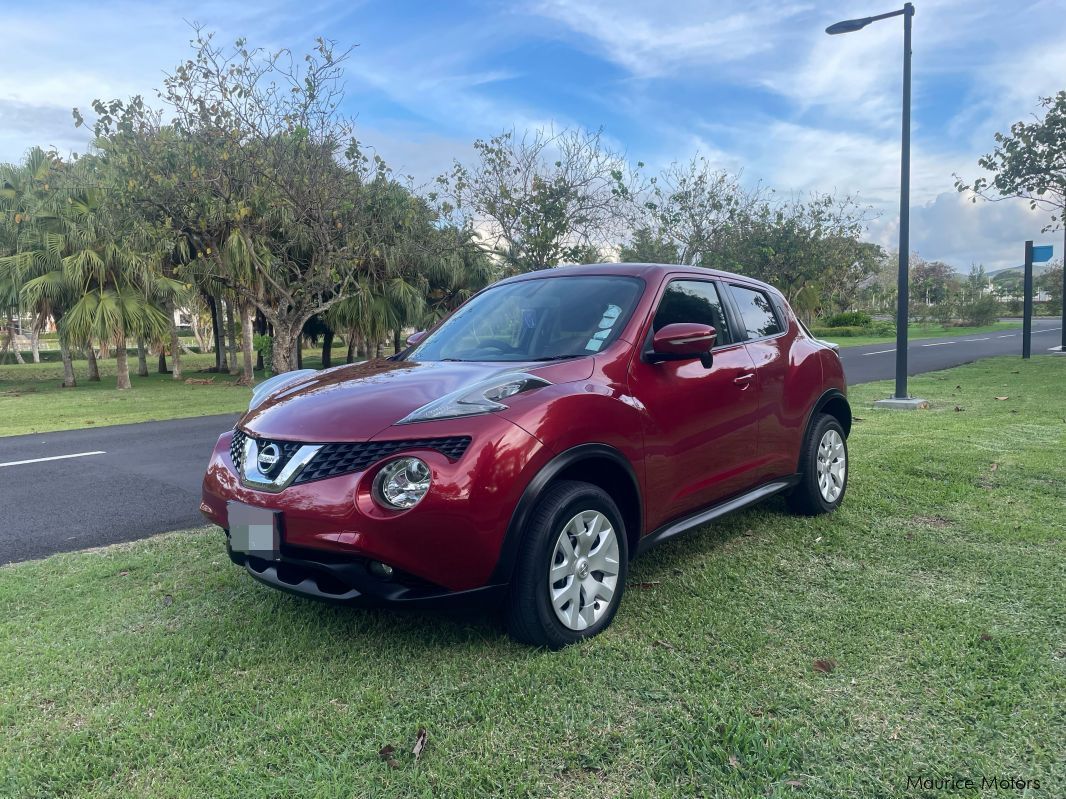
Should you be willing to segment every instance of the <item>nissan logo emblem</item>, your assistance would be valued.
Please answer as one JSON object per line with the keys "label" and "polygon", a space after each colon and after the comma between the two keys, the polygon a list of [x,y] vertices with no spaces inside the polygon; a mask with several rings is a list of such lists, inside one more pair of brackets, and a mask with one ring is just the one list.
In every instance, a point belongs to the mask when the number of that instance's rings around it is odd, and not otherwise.
{"label": "nissan logo emblem", "polygon": [[267,472],[277,464],[281,456],[280,450],[276,444],[271,443],[261,449],[258,454],[257,459],[258,466],[261,471]]}

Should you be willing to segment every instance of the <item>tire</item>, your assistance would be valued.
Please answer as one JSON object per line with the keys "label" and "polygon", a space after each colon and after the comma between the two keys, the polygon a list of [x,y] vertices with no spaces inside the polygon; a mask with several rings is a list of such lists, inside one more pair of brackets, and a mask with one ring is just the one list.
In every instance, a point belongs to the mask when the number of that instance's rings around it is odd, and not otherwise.
{"label": "tire", "polygon": [[[847,443],[843,428],[835,417],[821,413],[814,421],[807,438],[803,442],[800,459],[800,480],[787,497],[788,506],[795,513],[811,516],[834,511],[842,502],[846,493],[849,469]],[[829,446],[829,450],[823,450],[823,445]]]}
{"label": "tire", "polygon": [[[611,497],[597,486],[577,481],[560,481],[549,486],[538,502],[524,530],[508,597],[507,628],[512,638],[521,643],[557,649],[598,634],[610,624],[617,610],[624,590],[628,560],[627,536],[621,515]],[[550,583],[553,568],[560,579]]]}

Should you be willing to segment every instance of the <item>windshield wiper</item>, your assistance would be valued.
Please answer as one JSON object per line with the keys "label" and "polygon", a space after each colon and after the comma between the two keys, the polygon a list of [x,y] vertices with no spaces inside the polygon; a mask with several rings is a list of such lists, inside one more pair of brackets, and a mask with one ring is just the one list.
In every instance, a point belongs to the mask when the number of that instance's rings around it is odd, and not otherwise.
{"label": "windshield wiper", "polygon": [[575,354],[571,354],[541,357],[528,359],[531,361],[538,362],[555,361],[581,357],[589,353],[579,353]]}

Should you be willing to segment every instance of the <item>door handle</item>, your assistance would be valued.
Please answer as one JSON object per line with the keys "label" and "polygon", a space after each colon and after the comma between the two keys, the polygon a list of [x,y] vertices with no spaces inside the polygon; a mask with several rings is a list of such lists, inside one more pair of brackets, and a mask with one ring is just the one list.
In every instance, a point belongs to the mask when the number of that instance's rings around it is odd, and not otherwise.
{"label": "door handle", "polygon": [[755,377],[755,373],[746,373],[739,376],[734,379],[734,383],[746,388]]}

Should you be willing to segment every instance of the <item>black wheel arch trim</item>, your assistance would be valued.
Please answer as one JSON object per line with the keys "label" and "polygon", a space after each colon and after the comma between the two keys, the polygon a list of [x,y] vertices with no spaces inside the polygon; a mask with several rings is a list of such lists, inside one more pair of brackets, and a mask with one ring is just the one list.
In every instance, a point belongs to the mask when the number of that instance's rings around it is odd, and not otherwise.
{"label": "black wheel arch trim", "polygon": [[[583,460],[606,458],[621,466],[630,479],[637,504],[638,525],[643,523],[643,500],[638,479],[632,464],[619,450],[607,444],[590,443],[575,446],[556,455],[536,473],[527,485],[511,517],[500,551],[496,566],[489,580],[491,584],[510,583],[525,525],[543,491],[564,469]],[[641,529],[634,531],[626,530],[629,540],[639,540]]]}
{"label": "black wheel arch trim", "polygon": [[845,426],[845,438],[849,437],[852,424],[852,413],[850,404],[845,394],[838,389],[829,389],[822,394],[814,404],[808,414],[800,444],[800,450],[802,458],[802,444],[807,438],[817,416],[831,401],[838,400],[842,401],[848,409],[848,421]]}

